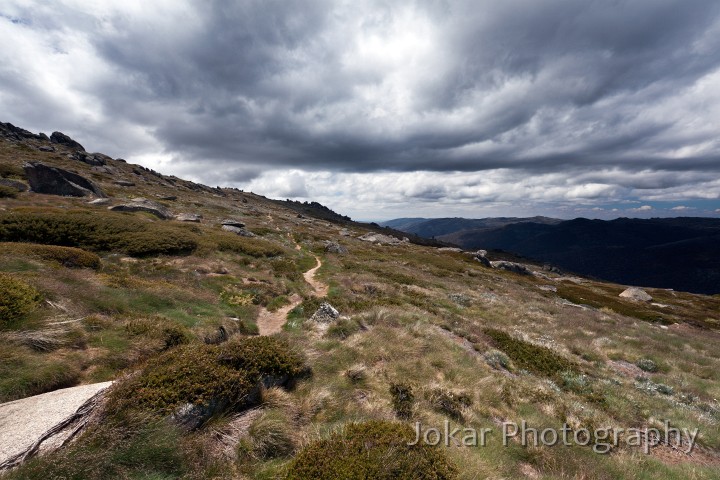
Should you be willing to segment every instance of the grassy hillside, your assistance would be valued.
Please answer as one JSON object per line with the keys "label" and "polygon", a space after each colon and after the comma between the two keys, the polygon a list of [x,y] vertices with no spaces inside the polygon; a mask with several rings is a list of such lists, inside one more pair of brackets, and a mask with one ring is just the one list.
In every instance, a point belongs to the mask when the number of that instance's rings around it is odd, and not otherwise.
{"label": "grassy hillside", "polygon": [[[388,246],[360,240],[369,227],[316,209],[274,201],[243,191],[200,186],[117,160],[107,160],[109,172],[68,157],[73,151],[55,144],[56,152],[39,152],[40,139],[18,142],[0,141],[0,174],[23,182],[22,163],[36,161],[71,170],[97,183],[110,198],[109,204],[90,204],[88,199],[20,192],[0,200],[0,342],[0,401],[8,401],[69,386],[115,379],[116,384],[84,433],[63,449],[34,459],[3,476],[11,479],[84,478],[249,478],[596,478],[601,479],[718,478],[720,451],[720,298],[648,288],[653,303],[638,303],[618,297],[625,286],[545,272],[525,276],[483,266],[470,255],[406,242]],[[662,428],[665,421],[678,428],[699,429],[698,445],[689,456],[672,438],[662,438],[651,448],[630,445],[626,434],[605,454],[593,452],[598,428]],[[503,446],[502,423],[524,421],[536,429],[569,427],[572,432],[590,431],[589,446],[533,446],[515,437]],[[447,420],[451,428],[491,429],[485,446],[410,446],[416,423],[442,430]],[[144,212],[111,212],[106,208],[136,197],[150,198],[172,212],[202,215],[200,223],[163,220]],[[256,321],[261,310],[275,311],[299,297],[280,335],[258,338]],[[317,298],[302,274],[315,265],[315,255],[323,262],[316,279],[330,286],[326,298]],[[336,308],[342,317],[327,324],[309,320],[324,300]],[[201,424],[188,428],[176,420],[185,404],[207,415]],[[242,237],[220,229],[225,218],[241,221],[255,237]],[[338,242],[348,254],[327,253],[325,241]]]}

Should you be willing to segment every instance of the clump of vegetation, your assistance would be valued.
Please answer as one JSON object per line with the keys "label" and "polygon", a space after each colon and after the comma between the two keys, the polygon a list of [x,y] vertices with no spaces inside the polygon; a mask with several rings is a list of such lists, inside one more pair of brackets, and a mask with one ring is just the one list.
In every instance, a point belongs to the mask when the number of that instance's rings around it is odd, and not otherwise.
{"label": "clump of vegetation", "polygon": [[13,243],[5,242],[0,244],[0,248],[3,253],[30,257],[48,261],[56,262],[68,268],[86,268],[99,269],[101,262],[99,255],[77,248],[25,243]]}
{"label": "clump of vegetation", "polygon": [[143,256],[165,254],[172,255],[192,252],[198,245],[197,236],[189,230],[173,225],[144,221],[129,215],[106,213],[101,216],[82,211],[48,211],[25,210],[0,215],[0,240],[11,242],[25,242],[83,248],[95,251],[122,252],[132,256]]}
{"label": "clump of vegetation", "polygon": [[4,273],[0,273],[0,327],[6,326],[12,322],[31,312],[38,304],[42,298],[39,292],[33,287],[22,281]]}
{"label": "clump of vegetation", "polygon": [[516,368],[523,369],[535,374],[552,377],[566,371],[575,371],[577,368],[574,363],[559,355],[548,348],[532,344],[519,339],[515,338],[503,331],[490,328],[485,328],[484,333],[489,336],[496,347],[504,352],[512,361]]}
{"label": "clump of vegetation", "polygon": [[17,198],[18,194],[18,190],[14,188],[8,186],[0,185],[0,198]]}
{"label": "clump of vegetation", "polygon": [[68,356],[60,357],[48,357],[47,354],[39,355],[33,353],[26,347],[4,344],[0,351],[0,403],[43,393],[61,388],[73,386],[78,382],[81,372],[78,362]]}
{"label": "clump of vegetation", "polygon": [[636,366],[642,370],[649,373],[654,373],[658,371],[658,366],[653,360],[645,358],[641,358],[636,362]]}
{"label": "clump of vegetation", "polygon": [[345,376],[354,384],[358,384],[365,381],[367,378],[367,368],[362,364],[357,364],[352,366],[345,372]]}
{"label": "clump of vegetation", "polygon": [[404,424],[382,421],[369,421],[364,423],[347,425],[342,432],[333,433],[329,438],[313,442],[302,450],[290,464],[287,475],[287,480],[317,478],[329,480],[355,480],[366,479],[387,480],[394,479],[407,480],[421,478],[440,480],[457,479],[457,469],[448,459],[442,449],[419,442],[414,445],[407,445],[414,441],[414,432],[410,427]]}
{"label": "clump of vegetation", "polygon": [[504,353],[498,350],[490,350],[484,354],[484,358],[487,364],[493,368],[499,370],[503,369],[506,370],[510,370],[512,366],[509,357]]}
{"label": "clump of vegetation", "polygon": [[149,318],[133,319],[125,324],[126,331],[132,335],[143,336],[153,340],[157,340],[162,344],[161,348],[166,349],[190,343],[193,337],[189,329],[177,323],[159,316]]}
{"label": "clump of vegetation", "polygon": [[266,460],[291,456],[296,451],[296,435],[292,424],[285,413],[279,409],[270,409],[265,411],[256,419],[252,423],[248,431],[249,435],[249,444],[239,444],[240,454],[244,450],[257,460]]}
{"label": "clump of vegetation", "polygon": [[138,417],[132,420],[108,418],[90,428],[76,441],[67,447],[33,459],[20,467],[8,473],[8,479],[28,480],[53,478],[110,480],[120,478],[136,478],[155,479],[178,478],[190,472],[191,468],[183,451],[183,437],[180,429],[163,420],[144,417]]}
{"label": "clump of vegetation", "polygon": [[275,257],[285,252],[281,247],[266,240],[253,238],[241,237],[233,234],[221,232],[218,232],[211,235],[204,236],[201,243],[202,249],[210,252],[215,251],[221,251],[247,255],[258,258],[265,257]]}
{"label": "clump of vegetation", "polygon": [[115,412],[138,409],[161,414],[171,413],[179,406],[188,403],[200,406],[221,405],[226,409],[243,406],[254,397],[260,381],[270,378],[280,381],[295,378],[304,371],[302,362],[290,349],[287,343],[268,337],[250,337],[230,341],[220,345],[195,344],[181,345],[168,350],[149,361],[138,375],[126,379],[114,387],[109,397],[109,408]]}
{"label": "clump of vegetation", "polygon": [[335,338],[343,340],[347,338],[361,330],[361,326],[355,319],[341,318],[332,324],[327,330],[326,335],[331,338]]}
{"label": "clump of vegetation", "polygon": [[463,417],[463,409],[472,405],[472,399],[469,394],[462,392],[455,392],[439,387],[426,390],[426,398],[433,409],[454,419],[460,421]]}
{"label": "clump of vegetation", "polygon": [[397,417],[402,420],[407,420],[411,418],[415,399],[411,385],[403,383],[392,383],[390,386],[390,393],[392,397],[392,402],[393,408]]}
{"label": "clump of vegetation", "polygon": [[0,163],[0,177],[5,178],[25,178],[25,174],[23,168],[12,164],[4,163]]}

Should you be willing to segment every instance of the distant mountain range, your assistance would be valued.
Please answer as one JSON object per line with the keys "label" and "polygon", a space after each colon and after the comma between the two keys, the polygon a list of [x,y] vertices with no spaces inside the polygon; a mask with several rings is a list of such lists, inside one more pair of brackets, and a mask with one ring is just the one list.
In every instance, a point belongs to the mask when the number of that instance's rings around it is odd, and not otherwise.
{"label": "distant mountain range", "polygon": [[382,224],[470,249],[499,249],[553,264],[569,271],[625,284],[672,289],[708,294],[720,294],[720,219],[683,217],[677,218],[594,220],[580,218],[566,221],[544,217],[526,218],[493,218],[477,219],[445,218],[437,219],[407,218],[391,220]]}

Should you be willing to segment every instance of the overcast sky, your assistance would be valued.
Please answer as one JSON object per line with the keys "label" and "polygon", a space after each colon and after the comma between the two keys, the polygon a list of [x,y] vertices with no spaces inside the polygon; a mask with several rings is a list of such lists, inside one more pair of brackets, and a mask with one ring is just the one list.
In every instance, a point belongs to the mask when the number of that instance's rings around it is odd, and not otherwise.
{"label": "overcast sky", "polygon": [[316,1],[2,0],[0,10],[0,120],[37,132],[64,131],[89,149],[214,186],[234,186],[275,198],[316,200],[354,218],[382,220],[397,217],[536,215],[586,217],[706,215],[720,216],[720,2],[716,0],[620,0]]}

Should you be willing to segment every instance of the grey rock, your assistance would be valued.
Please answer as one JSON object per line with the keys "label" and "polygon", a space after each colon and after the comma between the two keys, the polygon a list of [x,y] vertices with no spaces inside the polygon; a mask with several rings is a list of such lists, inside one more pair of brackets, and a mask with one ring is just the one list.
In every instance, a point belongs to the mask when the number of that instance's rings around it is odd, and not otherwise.
{"label": "grey rock", "polygon": [[635,301],[648,302],[652,301],[652,297],[648,293],[641,289],[636,287],[630,287],[625,290],[619,294],[620,297]]}
{"label": "grey rock", "polygon": [[38,147],[38,150],[45,152],[55,152],[56,150],[54,147],[50,146],[42,146]]}
{"label": "grey rock", "polygon": [[327,241],[325,245],[325,252],[332,253],[341,255],[345,255],[349,253],[347,248],[337,242]]}
{"label": "grey rock", "polygon": [[175,216],[175,220],[179,221],[200,223],[203,215],[186,213],[182,213]]}
{"label": "grey rock", "polygon": [[130,212],[146,212],[156,216],[161,219],[168,219],[172,218],[172,214],[163,206],[155,202],[145,199],[138,198],[128,203],[109,207],[109,210],[113,211]]}
{"label": "grey rock", "polygon": [[328,303],[324,301],[320,306],[316,312],[312,316],[309,320],[321,323],[329,323],[334,321],[338,319],[340,315],[338,311]]}
{"label": "grey rock", "polygon": [[171,195],[167,195],[169,196],[161,196],[157,197],[161,200],[168,201],[173,201],[177,200],[177,196]]}
{"label": "grey rock", "polygon": [[73,159],[77,160],[92,166],[105,166],[110,158],[102,154],[96,153],[87,153],[83,151],[78,151],[69,156]]}
{"label": "grey rock", "polygon": [[519,274],[526,275],[531,275],[532,273],[528,268],[523,265],[517,263],[506,261],[492,261],[491,264],[492,268],[499,269]]}
{"label": "grey rock", "polygon": [[2,186],[14,188],[20,192],[24,192],[28,190],[28,186],[24,183],[20,181],[16,180],[1,178],[0,181],[0,186]]}
{"label": "grey rock", "polygon": [[557,287],[550,285],[539,285],[537,288],[544,291],[555,292],[557,292]]}
{"label": "grey rock", "polygon": [[134,182],[123,180],[117,180],[113,182],[113,183],[119,186],[128,187],[132,187],[136,185]]}
{"label": "grey rock", "polygon": [[41,133],[36,135],[31,132],[15,126],[13,124],[0,122],[0,138],[4,138],[13,141],[21,141],[27,139],[45,140],[45,141],[49,140],[47,136]]}
{"label": "grey rock", "polygon": [[245,237],[253,237],[257,236],[253,233],[243,228],[230,225],[224,225],[220,228],[225,231],[237,234],[237,235]]}
{"label": "grey rock", "polygon": [[53,143],[64,145],[77,150],[85,151],[84,147],[79,143],[74,140],[70,137],[58,131],[52,133],[49,140]]}
{"label": "grey rock", "polygon": [[492,268],[491,262],[484,256],[476,256],[473,258],[484,266],[490,268]]}
{"label": "grey rock", "polygon": [[26,163],[23,167],[33,192],[56,195],[81,197],[94,195],[102,198],[106,197],[103,191],[91,181],[75,173],[62,169],[54,167],[50,167],[38,162]]}
{"label": "grey rock", "polygon": [[341,230],[340,230],[339,234],[342,236],[351,236],[351,232],[347,229],[345,228]]}
{"label": "grey rock", "polygon": [[437,252],[444,252],[459,253],[463,251],[461,248],[449,247],[441,247],[443,248],[438,248]]}
{"label": "grey rock", "polygon": [[106,205],[110,203],[110,199],[106,198],[99,198],[97,199],[92,200],[86,203],[90,204],[88,205]]}

